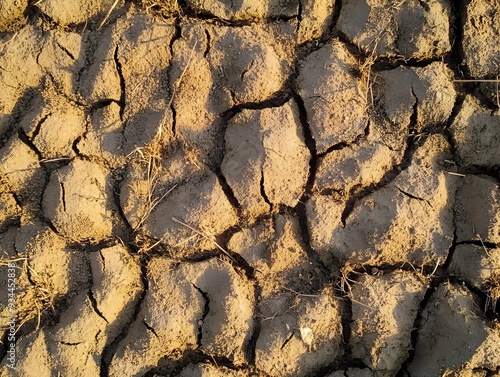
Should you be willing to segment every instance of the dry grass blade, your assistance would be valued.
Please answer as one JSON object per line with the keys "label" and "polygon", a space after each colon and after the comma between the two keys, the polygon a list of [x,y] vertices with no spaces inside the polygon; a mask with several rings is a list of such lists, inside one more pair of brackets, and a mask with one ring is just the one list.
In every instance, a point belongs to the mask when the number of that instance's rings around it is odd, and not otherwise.
{"label": "dry grass blade", "polygon": [[454,82],[463,83],[499,83],[500,81],[500,79],[457,79],[459,80],[454,80]]}
{"label": "dry grass blade", "polygon": [[233,261],[236,262],[234,258],[219,244],[216,241],[213,235],[208,234],[191,226],[183,221],[175,217],[172,217],[172,220],[177,223],[191,230],[202,237],[210,241],[221,251],[228,257]]}
{"label": "dry grass blade", "polygon": [[478,234],[480,233],[476,233],[476,238],[477,236],[480,241],[482,246],[482,247],[485,253],[489,258],[490,256],[490,254],[487,249],[484,243],[482,237]]}
{"label": "dry grass blade", "polygon": [[375,310],[375,308],[365,304],[352,298],[353,297],[349,296],[350,301],[353,303],[355,303],[359,305],[367,308],[373,310]]}
{"label": "dry grass blade", "polygon": [[439,266],[440,261],[440,257],[438,257],[437,260],[436,264],[433,270],[430,274],[429,277],[433,276],[436,272]]}
{"label": "dry grass blade", "polygon": [[282,287],[282,288],[288,291],[293,293],[298,296],[303,297],[319,297],[319,295],[315,294],[303,294],[296,291],[287,287],[283,286]]}
{"label": "dry grass blade", "polygon": [[61,161],[65,160],[69,160],[72,158],[68,157],[59,157],[61,158],[45,159],[40,160],[40,163],[47,163]]}
{"label": "dry grass blade", "polygon": [[16,258],[12,259],[8,258],[6,259],[0,258],[0,266],[7,266],[11,263],[21,261],[25,261],[28,259],[25,257],[21,257],[23,258]]}
{"label": "dry grass blade", "polygon": [[[499,86],[500,80],[497,75],[497,79],[460,79],[454,80],[454,82],[461,83],[495,83],[496,85],[496,97],[497,107],[499,107],[500,109],[500,90]],[[496,63],[497,67],[498,69],[498,66]]]}
{"label": "dry grass blade", "polygon": [[109,17],[111,13],[118,3],[119,0],[115,0],[115,1],[110,8],[107,13],[105,17],[101,23],[98,28],[98,30],[102,28],[102,27],[105,23]]}
{"label": "dry grass blade", "polygon": [[55,296],[52,288],[46,276],[40,274],[30,266],[26,257],[21,257],[19,258],[0,258],[0,266],[7,266],[15,262],[25,262],[20,266],[14,266],[19,269],[23,269],[24,273],[32,277],[30,278],[36,282],[30,281],[32,285],[29,289],[33,289],[34,296],[30,303],[29,308],[20,310],[17,315],[19,323],[16,329],[16,333],[21,329],[24,324],[30,321],[35,317],[37,322],[35,330],[36,331],[40,328],[42,312],[43,312],[49,309],[53,311],[54,307]]}
{"label": "dry grass blade", "polygon": [[[167,105],[167,109],[169,109],[170,108],[172,104],[178,87],[179,87],[186,72],[189,67],[193,57],[195,49],[198,43],[198,40],[196,40],[190,52],[190,55],[186,64],[178,79],[177,79],[173,85],[172,94],[168,104]],[[162,133],[162,124],[160,124],[160,126],[158,130],[158,136],[161,137]]]}
{"label": "dry grass blade", "polygon": [[148,192],[148,202],[147,207],[134,229],[135,230],[141,227],[158,204],[169,194],[178,186],[177,184],[172,187],[160,197],[158,198],[154,198],[153,200],[153,192],[156,186],[156,184],[152,184],[149,189]]}
{"label": "dry grass blade", "polygon": [[462,177],[466,177],[466,175],[458,173],[447,171],[449,172],[445,172],[448,173],[450,175],[458,176]]}
{"label": "dry grass blade", "polygon": [[486,298],[485,307],[484,311],[486,312],[489,307],[494,312],[495,312],[498,301],[500,298],[500,274],[495,273],[488,279],[487,283],[489,287],[486,292]]}

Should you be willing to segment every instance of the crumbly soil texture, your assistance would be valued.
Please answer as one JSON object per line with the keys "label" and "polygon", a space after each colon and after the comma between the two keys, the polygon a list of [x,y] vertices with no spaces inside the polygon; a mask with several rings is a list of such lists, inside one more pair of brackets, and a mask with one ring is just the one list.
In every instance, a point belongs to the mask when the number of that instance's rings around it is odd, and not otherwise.
{"label": "crumbly soil texture", "polygon": [[[500,43],[500,2],[485,0],[236,0],[66,0],[3,0],[0,13],[0,376],[205,376],[265,377],[500,376]],[[15,301],[10,285],[15,275]]]}

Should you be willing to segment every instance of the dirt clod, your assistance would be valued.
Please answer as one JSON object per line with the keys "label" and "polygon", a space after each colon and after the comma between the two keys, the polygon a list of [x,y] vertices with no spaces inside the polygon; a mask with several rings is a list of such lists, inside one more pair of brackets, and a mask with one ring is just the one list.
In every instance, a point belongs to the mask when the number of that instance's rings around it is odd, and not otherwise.
{"label": "dirt clod", "polygon": [[[500,7],[497,3],[484,0],[474,0],[467,3],[466,12],[466,18],[464,28],[462,45],[465,60],[472,79],[489,78],[493,78],[500,73],[499,59],[500,57],[500,48],[495,44],[490,42],[500,33]],[[488,46],[486,49],[482,46]]]}
{"label": "dirt clod", "polygon": [[433,295],[422,315],[422,326],[416,346],[415,356],[408,369],[412,376],[436,375],[451,373],[461,375],[466,375],[476,369],[494,370],[500,363],[499,357],[500,334],[498,324],[490,325],[485,323],[476,305],[474,296],[465,288],[444,283]]}
{"label": "dirt clod", "polygon": [[359,135],[363,133],[367,123],[365,93],[366,89],[363,81],[356,76],[357,61],[340,41],[334,40],[317,51],[309,55],[302,65],[300,74],[297,80],[298,91],[304,103],[312,136],[315,140],[317,152],[322,153],[332,146],[341,143],[350,143]]}
{"label": "dirt clod", "polygon": [[112,198],[111,186],[109,174],[105,169],[94,163],[84,160],[76,159],[67,166],[53,172],[44,194],[43,203],[44,214],[61,234],[76,241],[88,240],[99,241],[112,236],[113,228],[117,221],[115,213],[116,209]]}
{"label": "dirt clod", "polygon": [[496,183],[489,179],[478,176],[472,176],[468,177],[462,177],[457,194],[456,208],[457,238],[458,241],[468,241],[481,239],[484,242],[500,243],[500,192]]}
{"label": "dirt clod", "polygon": [[255,217],[270,210],[269,206],[287,205],[291,207],[295,206],[302,194],[306,182],[309,163],[309,152],[305,144],[299,118],[299,112],[297,106],[293,101],[281,107],[261,110],[245,110],[233,118],[227,127],[225,139],[226,150],[221,169],[226,179],[242,208],[251,217]]}
{"label": "dirt clod", "polygon": [[499,117],[498,111],[492,112],[480,105],[479,101],[471,96],[467,96],[456,118],[451,127],[451,131],[458,154],[459,162],[465,167],[476,166],[490,168],[498,167],[500,159],[500,152],[497,146],[500,141],[500,133],[497,126]]}
{"label": "dirt clod", "polygon": [[[353,324],[351,328],[351,341],[353,356],[358,357],[378,375],[394,375],[401,367],[411,348],[410,337],[414,320],[426,290],[426,284],[414,274],[399,271],[381,276],[363,275],[352,287],[351,294],[353,305]],[[383,302],[379,302],[382,298]]]}

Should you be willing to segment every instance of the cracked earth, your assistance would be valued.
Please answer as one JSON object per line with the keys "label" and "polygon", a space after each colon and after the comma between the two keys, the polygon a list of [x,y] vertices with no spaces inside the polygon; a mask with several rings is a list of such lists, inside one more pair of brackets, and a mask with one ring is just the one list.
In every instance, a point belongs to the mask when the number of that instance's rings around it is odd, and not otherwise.
{"label": "cracked earth", "polygon": [[[277,376],[349,377],[394,376],[500,376],[500,107],[498,83],[500,67],[500,4],[485,0],[414,0],[381,2],[364,0],[110,1],[9,0],[0,5],[0,289],[0,376]],[[9,262],[16,263],[16,368],[9,368],[7,357],[9,318],[6,276]]]}

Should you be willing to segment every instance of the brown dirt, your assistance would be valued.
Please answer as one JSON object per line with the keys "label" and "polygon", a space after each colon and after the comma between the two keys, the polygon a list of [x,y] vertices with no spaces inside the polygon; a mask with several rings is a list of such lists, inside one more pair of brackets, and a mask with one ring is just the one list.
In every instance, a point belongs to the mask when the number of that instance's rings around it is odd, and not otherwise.
{"label": "brown dirt", "polygon": [[[500,376],[500,97],[497,80],[500,75],[500,5],[488,0],[456,1],[277,0],[249,1],[68,0],[64,2],[7,0],[0,5],[0,356],[0,376],[257,376],[370,377],[378,376]],[[8,285],[9,263],[16,265],[16,366],[9,367],[9,326]]]}

